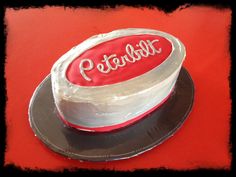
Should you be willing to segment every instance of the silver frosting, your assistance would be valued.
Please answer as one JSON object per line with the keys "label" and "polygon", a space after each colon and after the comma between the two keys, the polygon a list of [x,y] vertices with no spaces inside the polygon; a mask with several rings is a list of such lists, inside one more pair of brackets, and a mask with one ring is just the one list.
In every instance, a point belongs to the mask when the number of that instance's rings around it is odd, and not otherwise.
{"label": "silver frosting", "polygon": [[[114,31],[104,34],[100,34],[89,38],[80,44],[74,47],[56,61],[51,70],[51,78],[53,95],[57,109],[64,118],[64,119],[73,124],[90,128],[95,128],[120,124],[132,119],[144,113],[154,107],[169,95],[174,86],[186,54],[184,45],[179,40],[173,36],[164,32],[149,29],[135,28],[129,28]],[[99,44],[116,38],[140,34],[147,34],[156,35],[164,37],[172,43],[172,52],[165,61],[153,69],[141,75],[125,81],[109,85],[97,86],[82,86],[76,85],[67,80],[66,75],[66,71],[70,63],[85,51]]]}

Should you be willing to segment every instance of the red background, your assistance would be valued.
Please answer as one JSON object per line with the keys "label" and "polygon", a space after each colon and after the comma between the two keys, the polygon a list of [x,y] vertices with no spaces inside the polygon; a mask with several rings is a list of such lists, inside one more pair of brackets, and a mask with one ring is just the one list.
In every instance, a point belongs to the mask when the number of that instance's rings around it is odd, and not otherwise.
{"label": "red background", "polygon": [[[174,169],[191,169],[200,167],[207,168],[230,168],[231,156],[229,149],[229,136],[231,105],[231,101],[229,93],[229,76],[230,66],[229,43],[229,33],[231,17],[230,9],[221,10],[208,7],[191,7],[181,10],[177,10],[169,15],[155,9],[119,7],[115,9],[100,10],[96,9],[72,9],[60,7],[48,7],[43,9],[31,9],[19,10],[7,9],[6,13],[7,37],[7,53],[5,69],[5,75],[7,83],[7,103],[6,112],[7,134],[7,146],[5,154],[5,165],[12,163],[19,167],[26,168],[56,170],[73,167],[95,169],[109,169],[122,170],[145,169],[163,167]],[[35,136],[29,125],[27,112],[29,101],[35,88],[49,73],[54,62],[72,47],[89,37],[93,35],[127,27],[137,27],[158,29],[177,36],[185,45],[187,50],[187,56],[184,65],[192,76],[195,86],[195,100],[192,112],[182,128],[171,138],[159,146],[139,156],[126,160],[111,162],[101,162],[95,163],[70,160],[50,150],[39,140]]]}

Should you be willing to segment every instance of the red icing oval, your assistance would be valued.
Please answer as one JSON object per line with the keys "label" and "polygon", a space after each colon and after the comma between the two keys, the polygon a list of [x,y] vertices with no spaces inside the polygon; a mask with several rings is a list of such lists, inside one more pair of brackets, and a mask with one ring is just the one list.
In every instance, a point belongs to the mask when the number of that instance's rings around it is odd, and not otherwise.
{"label": "red icing oval", "polygon": [[[172,45],[168,40],[163,37],[155,35],[144,34],[142,35],[135,35],[123,37],[116,38],[105,42],[98,45],[84,52],[79,56],[71,62],[67,69],[66,74],[67,79],[74,84],[84,86],[97,86],[108,85],[117,83],[128,80],[141,75],[147,72],[161,64],[170,54],[172,50]],[[93,64],[93,68],[88,61],[84,61],[82,65],[84,69],[85,76],[83,77],[80,71],[80,64],[84,59],[89,59]],[[110,73],[105,73],[101,72],[97,67],[99,64],[104,66],[104,71],[107,71],[110,67]],[[103,61],[105,56],[110,57],[107,61]],[[111,57],[112,53],[116,55],[116,57]],[[91,80],[89,81],[85,79],[86,76]],[[140,40],[145,41],[140,44]],[[117,60],[121,61],[119,64]],[[128,49],[126,50],[127,45],[128,45]],[[126,66],[123,66],[125,62]]]}

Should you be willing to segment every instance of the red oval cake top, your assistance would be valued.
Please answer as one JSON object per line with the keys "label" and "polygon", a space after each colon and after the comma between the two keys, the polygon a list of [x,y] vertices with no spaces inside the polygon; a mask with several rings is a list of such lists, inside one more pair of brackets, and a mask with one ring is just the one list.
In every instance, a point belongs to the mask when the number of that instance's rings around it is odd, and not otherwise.
{"label": "red oval cake top", "polygon": [[114,84],[128,80],[141,75],[147,72],[161,64],[170,54],[172,50],[172,44],[165,38],[160,36],[154,35],[144,34],[142,35],[135,35],[123,37],[116,38],[99,44],[84,52],[71,62],[67,69],[66,74],[67,79],[72,83],[77,85],[86,86],[98,86]]}

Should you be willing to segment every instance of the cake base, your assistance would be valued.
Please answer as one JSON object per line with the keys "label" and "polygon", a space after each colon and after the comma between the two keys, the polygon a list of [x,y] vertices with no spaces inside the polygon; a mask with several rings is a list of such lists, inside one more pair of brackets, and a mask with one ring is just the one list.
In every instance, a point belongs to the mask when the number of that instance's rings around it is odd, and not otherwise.
{"label": "cake base", "polygon": [[37,137],[45,144],[54,151],[68,157],[69,158],[87,161],[110,161],[130,158],[138,155],[159,145],[168,138],[172,136],[181,126],[188,116],[192,108],[194,97],[194,84],[189,74],[186,69],[182,68],[179,75],[175,88],[170,97],[164,104],[139,121],[131,125],[114,131],[102,133],[97,133],[80,131],[65,125],[60,118],[55,106],[52,92],[50,75],[48,75],[36,89],[29,105],[29,117],[30,125]]}

